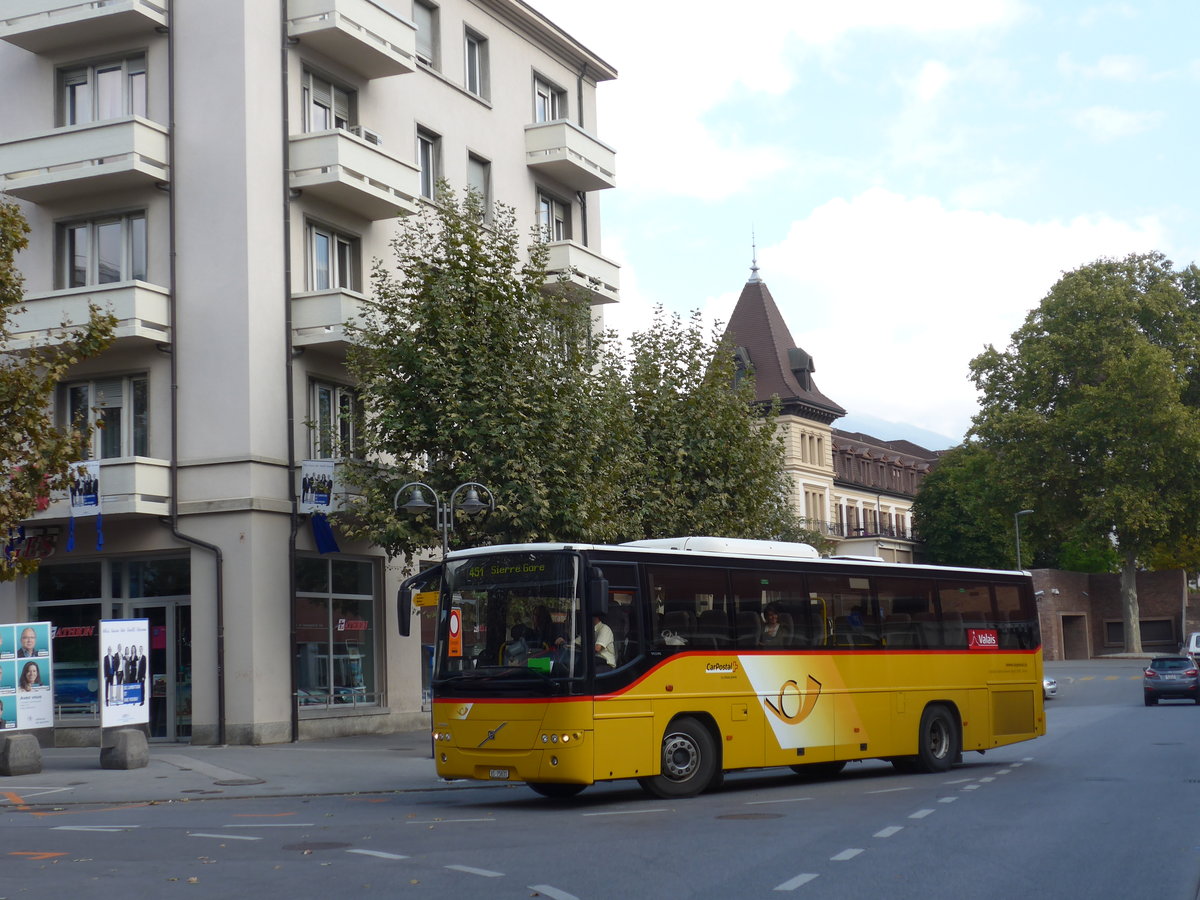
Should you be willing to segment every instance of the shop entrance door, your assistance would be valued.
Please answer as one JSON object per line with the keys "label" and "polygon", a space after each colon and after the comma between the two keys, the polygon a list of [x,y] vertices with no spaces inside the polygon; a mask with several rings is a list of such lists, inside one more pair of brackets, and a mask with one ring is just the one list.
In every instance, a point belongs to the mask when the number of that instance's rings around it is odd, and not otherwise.
{"label": "shop entrance door", "polygon": [[127,604],[129,618],[144,618],[149,620],[149,713],[149,737],[155,741],[189,741],[191,734],[191,640],[190,605],[185,601],[133,601]]}

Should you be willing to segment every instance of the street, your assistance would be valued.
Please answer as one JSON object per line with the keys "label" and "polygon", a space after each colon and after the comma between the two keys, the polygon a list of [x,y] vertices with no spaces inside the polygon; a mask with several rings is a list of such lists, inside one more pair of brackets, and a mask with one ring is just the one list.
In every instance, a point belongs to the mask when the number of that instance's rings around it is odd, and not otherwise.
{"label": "street", "polygon": [[1049,733],[1037,741],[964,757],[964,764],[941,776],[900,774],[881,762],[852,764],[835,780],[808,782],[780,769],[729,774],[723,790],[678,803],[653,800],[630,781],[592,787],[571,801],[547,801],[521,786],[458,784],[453,789],[352,795],[193,800],[153,804],[53,806],[53,797],[12,797],[0,809],[4,859],[0,897],[110,897],[114,891],[157,897],[187,889],[189,896],[221,896],[233,891],[267,897],[330,894],[581,898],[793,896],[807,898],[886,896],[890,898],[1053,896],[1057,898],[1195,898],[1200,877],[1200,842],[1195,823],[1200,801],[1200,766],[1195,752],[1200,710],[1188,703],[1142,704],[1139,660],[1050,663],[1046,671],[1060,682],[1059,697],[1047,702]]}

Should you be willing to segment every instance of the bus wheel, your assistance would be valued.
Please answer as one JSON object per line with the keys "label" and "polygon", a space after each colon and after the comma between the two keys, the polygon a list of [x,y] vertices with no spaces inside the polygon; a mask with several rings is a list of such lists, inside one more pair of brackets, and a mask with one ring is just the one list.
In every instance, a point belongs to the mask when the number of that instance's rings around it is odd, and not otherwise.
{"label": "bus wheel", "polygon": [[550,798],[567,798],[575,796],[582,792],[587,786],[583,784],[555,783],[544,782],[527,782],[527,786],[540,795]]}
{"label": "bus wheel", "polygon": [[960,753],[960,741],[957,726],[953,716],[945,706],[935,704],[925,708],[921,719],[918,746],[918,762],[921,770],[930,773],[947,772]]}
{"label": "bus wheel", "polygon": [[673,721],[663,738],[661,754],[661,775],[639,778],[639,783],[647,792],[664,799],[693,797],[705,790],[717,775],[717,757],[715,744],[709,731],[698,721],[688,716]]}
{"label": "bus wheel", "polygon": [[802,777],[817,779],[834,777],[846,767],[846,761],[833,761],[790,766],[791,770]]}

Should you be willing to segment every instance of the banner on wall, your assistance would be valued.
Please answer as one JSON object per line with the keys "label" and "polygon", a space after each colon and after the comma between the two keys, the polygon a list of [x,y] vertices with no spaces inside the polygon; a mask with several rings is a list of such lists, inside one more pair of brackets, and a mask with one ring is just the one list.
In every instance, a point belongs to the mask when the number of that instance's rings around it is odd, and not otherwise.
{"label": "banner on wall", "polygon": [[101,659],[99,669],[99,679],[102,686],[101,703],[101,727],[105,728],[149,723],[148,689],[153,676],[149,669],[150,630],[148,619],[100,620],[100,639]]}
{"label": "banner on wall", "polygon": [[334,512],[333,500],[336,488],[335,473],[335,462],[331,460],[304,460],[301,467],[300,513],[305,514]]}
{"label": "banner on wall", "polygon": [[52,727],[54,710],[53,669],[51,637],[51,622],[25,622],[0,625],[0,732]]}
{"label": "banner on wall", "polygon": [[96,459],[73,464],[69,480],[70,513],[73,518],[95,516],[101,514],[100,495],[100,462]]}

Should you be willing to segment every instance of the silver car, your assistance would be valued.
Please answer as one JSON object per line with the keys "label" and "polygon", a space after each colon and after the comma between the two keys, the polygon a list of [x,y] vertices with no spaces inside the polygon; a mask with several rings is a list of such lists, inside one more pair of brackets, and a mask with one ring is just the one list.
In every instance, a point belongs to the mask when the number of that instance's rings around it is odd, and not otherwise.
{"label": "silver car", "polygon": [[1056,679],[1048,676],[1044,676],[1043,681],[1043,690],[1045,699],[1051,699],[1057,695],[1058,687]]}
{"label": "silver car", "polygon": [[1145,706],[1152,706],[1165,699],[1186,699],[1200,705],[1200,671],[1195,660],[1187,656],[1165,656],[1152,659],[1149,666],[1145,669],[1143,681]]}

